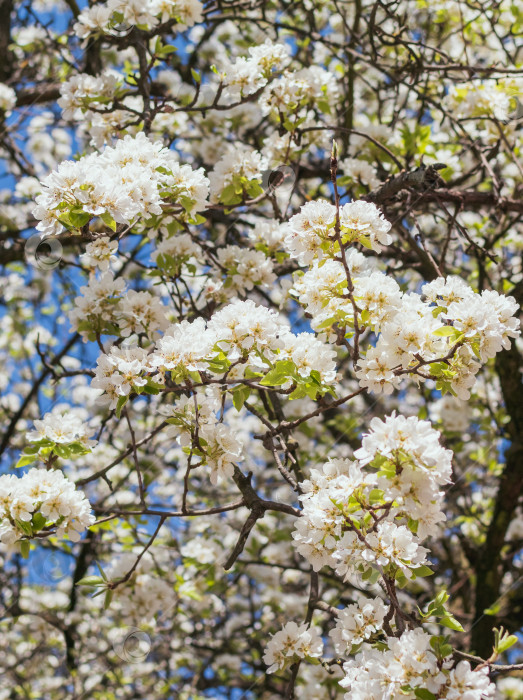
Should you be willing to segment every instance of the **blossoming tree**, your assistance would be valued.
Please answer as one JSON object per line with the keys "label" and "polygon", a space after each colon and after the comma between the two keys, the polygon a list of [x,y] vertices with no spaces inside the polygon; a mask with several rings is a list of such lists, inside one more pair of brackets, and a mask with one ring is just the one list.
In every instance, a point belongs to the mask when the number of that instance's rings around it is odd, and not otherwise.
{"label": "blossoming tree", "polygon": [[3,163],[0,220],[1,309],[0,573],[0,698],[125,698],[357,700],[522,698],[522,570],[523,400],[519,315],[523,292],[523,161],[521,135],[523,68],[517,45],[523,22],[521,6],[509,1],[242,0],[0,0],[0,154]]}

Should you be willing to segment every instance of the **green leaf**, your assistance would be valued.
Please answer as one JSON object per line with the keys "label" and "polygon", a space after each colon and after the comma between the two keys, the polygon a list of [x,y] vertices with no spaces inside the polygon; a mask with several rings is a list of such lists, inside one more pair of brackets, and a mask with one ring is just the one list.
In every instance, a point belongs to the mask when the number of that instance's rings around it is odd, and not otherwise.
{"label": "green leaf", "polygon": [[114,232],[116,232],[117,225],[116,222],[109,212],[105,212],[100,215],[101,220]]}
{"label": "green leaf", "polygon": [[432,332],[432,335],[444,337],[453,336],[460,334],[458,330],[452,326],[444,326]]}
{"label": "green leaf", "polygon": [[494,604],[488,608],[484,609],[483,612],[485,615],[494,616],[498,614],[501,608],[501,604],[500,603],[496,603]]}
{"label": "green leaf", "polygon": [[497,650],[500,654],[506,651],[519,641],[516,635],[510,635],[501,640],[497,647]]}
{"label": "green leaf", "polygon": [[117,405],[115,411],[116,417],[119,418],[121,417],[121,413],[128,399],[128,396],[122,396],[118,398]]}
{"label": "green leaf", "polygon": [[103,569],[100,563],[97,561],[96,563],[100,573],[104,581],[107,582],[108,580],[108,578]]}
{"label": "green leaf", "polygon": [[32,520],[32,528],[33,532],[38,532],[46,525],[47,521],[46,517],[39,512],[38,512],[33,515]]}
{"label": "green leaf", "polygon": [[143,393],[146,393],[151,395],[155,395],[159,394],[159,388],[155,386],[151,385],[147,385],[143,387],[142,386]]}
{"label": "green leaf", "polygon": [[36,459],[36,455],[22,455],[18,461],[15,466],[15,468],[20,468],[28,465],[33,463]]}
{"label": "green leaf", "polygon": [[222,191],[220,197],[220,201],[225,204],[230,206],[237,204],[241,202],[243,198],[241,192],[239,194],[236,192],[236,188],[234,184],[228,184]]}
{"label": "green leaf", "polygon": [[438,606],[443,605],[448,601],[449,597],[449,596],[445,589],[441,591],[440,591],[434,600],[434,603],[435,607],[440,607]]}
{"label": "green leaf", "polygon": [[29,537],[33,535],[32,525],[31,522],[24,521],[20,520],[16,519],[18,520],[15,520],[16,524],[25,534],[29,536]]}
{"label": "green leaf", "polygon": [[459,632],[464,632],[464,628],[462,626],[449,612],[446,616],[437,621],[438,623],[446,627]]}
{"label": "green leaf", "polygon": [[293,362],[289,360],[277,361],[275,365],[260,382],[261,385],[268,386],[274,386],[283,384],[290,378],[295,378],[295,367]]}
{"label": "green leaf", "polygon": [[91,220],[92,215],[86,212],[79,208],[73,208],[69,213],[69,220],[71,224],[74,228],[81,228]]}
{"label": "green leaf", "polygon": [[370,567],[366,569],[361,576],[362,581],[366,581],[370,579],[373,570],[372,567]]}
{"label": "green leaf", "polygon": [[104,602],[104,609],[108,609],[112,600],[114,592],[110,589],[109,588],[106,592]]}
{"label": "green leaf", "polygon": [[96,576],[87,576],[77,581],[76,585],[82,585],[94,587],[102,584],[104,582],[103,581],[100,577]]}
{"label": "green leaf", "polygon": [[430,645],[434,651],[437,656],[442,659],[452,654],[453,648],[448,642],[448,637],[442,635],[437,636],[433,636],[430,640]]}
{"label": "green leaf", "polygon": [[43,446],[42,443],[46,443],[46,444],[50,441],[44,440],[42,441],[37,442],[39,443],[29,445],[24,448],[23,453],[25,455],[34,455],[38,453],[40,449],[41,446]]}
{"label": "green leaf", "polygon": [[69,444],[68,448],[71,455],[83,455],[91,452],[93,450],[80,442],[74,442]]}
{"label": "green leaf", "polygon": [[250,367],[249,366],[245,369],[244,376],[247,379],[258,379],[258,378],[263,376],[263,374],[258,371],[255,371]]}
{"label": "green leaf", "polygon": [[510,635],[503,627],[498,628],[500,629],[494,628],[495,636],[494,652],[500,654],[512,647],[516,643],[518,642],[518,638],[514,635]]}
{"label": "green leaf", "polygon": [[30,551],[30,541],[28,540],[22,540],[20,543],[20,550],[21,554],[24,559],[28,559]]}
{"label": "green leaf", "polygon": [[241,410],[246,400],[249,398],[251,391],[250,387],[242,385],[232,392],[233,404],[236,410],[239,411]]}
{"label": "green leaf", "polygon": [[436,696],[428,690],[426,689],[421,688],[417,688],[416,690],[415,688],[415,696],[421,700],[436,700]]}
{"label": "green leaf", "polygon": [[69,458],[71,453],[70,450],[69,446],[60,444],[56,444],[53,450],[55,454],[56,454],[60,457],[65,459]]}
{"label": "green leaf", "polygon": [[433,575],[434,573],[432,569],[425,565],[423,565],[416,568],[411,569],[412,573],[417,577],[425,577]]}

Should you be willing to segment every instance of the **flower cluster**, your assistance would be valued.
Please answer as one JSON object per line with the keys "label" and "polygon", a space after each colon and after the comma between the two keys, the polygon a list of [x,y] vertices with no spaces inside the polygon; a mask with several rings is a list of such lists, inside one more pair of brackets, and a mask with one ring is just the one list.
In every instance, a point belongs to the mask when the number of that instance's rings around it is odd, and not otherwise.
{"label": "flower cluster", "polygon": [[[80,288],[82,295],[75,298],[73,308],[69,313],[69,318],[73,327],[86,339],[94,339],[102,334],[109,334],[127,337],[134,333],[143,333],[152,338],[157,331],[165,330],[169,324],[165,315],[165,308],[158,297],[147,291],[137,292],[131,289],[124,293],[125,283],[122,278],[114,278],[111,272],[105,272],[99,279],[92,275],[87,285]],[[112,257],[112,244],[95,242],[92,248],[87,250],[87,259],[95,262],[104,269]]]}
{"label": "flower cluster", "polygon": [[[348,281],[346,270],[339,260],[327,259],[320,262],[313,260],[310,269],[296,278],[292,292],[311,315],[313,328],[320,330],[332,329],[334,325],[350,333],[355,326],[355,306],[360,331],[368,328],[377,335],[377,340],[358,361],[356,374],[362,386],[377,392],[390,393],[400,385],[402,376],[409,373],[418,381],[436,379],[439,389],[449,391],[466,400],[481,364],[510,344],[510,339],[519,336],[518,306],[513,298],[501,295],[493,290],[485,290],[479,295],[458,277],[440,278],[422,287],[422,294],[402,292],[397,282],[372,266],[359,252],[349,249],[345,255],[353,290],[352,299],[347,296]],[[328,237],[328,224],[323,221],[324,239]],[[295,251],[302,238],[292,238]],[[313,250],[299,254],[312,259]],[[314,245],[321,245],[319,236]]]}
{"label": "flower cluster", "polygon": [[248,57],[239,57],[233,62],[226,66],[223,71],[225,75],[225,93],[233,99],[238,99],[252,94],[265,86],[273,73],[282,70],[289,57],[289,49],[287,45],[279,43],[275,44],[267,39],[264,43],[257,46],[248,47]]}
{"label": "flower cluster", "polygon": [[[113,346],[109,353],[99,356],[92,386],[103,391],[100,401],[108,404],[111,409],[121,410],[131,393],[156,393],[168,378],[173,384],[185,384],[188,380],[202,382],[201,374],[229,376],[228,387],[231,392],[241,389],[248,392],[248,387],[242,387],[241,380],[246,369],[263,383],[269,386],[294,387],[293,395],[297,398],[307,395],[314,396],[329,390],[328,386],[336,377],[335,352],[311,333],[293,334],[275,312],[252,302],[236,300],[213,315],[207,324],[203,318],[172,324],[150,352],[136,346]],[[224,426],[210,422],[201,438],[207,442],[201,449],[215,473],[230,474],[232,458],[238,459],[241,453],[241,445]],[[127,296],[126,304],[134,304],[134,298],[146,293],[135,293]],[[244,402],[249,394],[243,394]]]}
{"label": "flower cluster", "polygon": [[116,96],[117,91],[121,86],[121,76],[115,71],[108,71],[97,76],[81,73],[75,74],[60,86],[60,98],[57,104],[62,108],[64,119],[76,119],[81,118],[82,113],[87,111],[94,107],[99,107],[112,101]]}
{"label": "flower cluster", "polygon": [[[161,577],[155,570],[154,562],[150,556],[145,556],[140,561],[139,565],[130,577],[125,582],[114,589],[114,597],[120,608],[124,619],[131,621],[138,619],[143,622],[152,620],[159,612],[172,609],[176,599],[176,595],[173,585]],[[105,573],[109,580],[117,582],[125,578],[135,563],[139,552],[126,552],[117,557]]]}
{"label": "flower cluster", "polygon": [[212,484],[217,485],[219,478],[224,479],[232,477],[234,470],[234,463],[242,460],[243,444],[238,438],[236,432],[228,426],[215,420],[213,423],[206,423],[198,437],[199,449],[194,452],[203,458],[203,462],[210,467],[210,480]]}
{"label": "flower cluster", "polygon": [[333,641],[336,653],[342,655],[350,653],[352,648],[367,640],[374,634],[382,629],[383,621],[388,608],[380,598],[368,600],[360,605],[352,604],[339,612],[334,629],[330,631],[329,635]]}
{"label": "flower cluster", "polygon": [[233,292],[243,292],[247,290],[251,290],[254,286],[269,287],[276,281],[276,276],[273,271],[273,261],[262,252],[234,245],[230,245],[217,250],[217,258],[220,265],[226,270],[227,278],[225,285]]}
{"label": "flower cluster", "polygon": [[34,430],[27,433],[26,438],[33,443],[37,443],[43,440],[48,440],[57,444],[69,444],[78,442],[88,446],[93,442],[90,439],[94,432],[82,418],[78,413],[69,410],[68,412],[56,411],[46,413],[42,419],[38,419],[34,421]]}
{"label": "flower cluster", "polygon": [[211,202],[219,202],[229,205],[239,204],[245,198],[254,198],[262,193],[261,183],[263,176],[263,172],[268,166],[267,160],[257,151],[243,144],[239,143],[229,146],[226,152],[216,164],[214,168],[209,174],[211,197]]}
{"label": "flower cluster", "polygon": [[203,20],[202,3],[198,0],[109,0],[106,4],[98,3],[80,13],[74,26],[74,30],[78,37],[86,40],[93,34],[112,33],[122,26],[136,26],[142,29],[150,29],[161,23],[171,20],[176,20],[175,28],[180,32]]}
{"label": "flower cluster", "polygon": [[[419,543],[433,532],[435,525],[446,517],[441,509],[443,493],[438,489],[451,478],[451,452],[441,447],[438,432],[432,429],[429,422],[392,415],[384,420],[372,419],[370,432],[363,438],[362,447],[355,454],[358,462],[342,459],[330,460],[321,471],[312,469],[310,479],[302,483],[303,512],[293,535],[297,549],[311,564],[316,572],[328,564],[348,580],[356,571],[369,572],[369,566],[379,571],[387,570],[393,576],[400,574],[408,577],[425,563],[427,550]],[[370,472],[369,466],[379,471]]]}
{"label": "flower cluster", "polygon": [[10,87],[0,82],[0,115],[3,113],[4,116],[9,116],[12,110],[16,104],[16,94],[14,90]]}
{"label": "flower cluster", "polygon": [[202,463],[210,467],[210,480],[215,486],[220,478],[224,479],[232,476],[234,472],[234,463],[243,460],[243,443],[237,432],[223,422],[219,422],[217,414],[221,409],[221,401],[209,388],[205,395],[182,396],[171,406],[162,406],[158,409],[171,427],[167,434],[174,436],[187,453],[193,453],[201,459]]}
{"label": "flower cluster", "polygon": [[64,161],[42,183],[43,192],[36,199],[37,206],[33,213],[40,222],[36,227],[46,235],[59,233],[63,227],[80,228],[88,223],[94,217],[99,217],[108,225],[115,229],[116,223],[131,225],[140,217],[162,216],[164,206],[174,207],[180,215],[184,214],[191,219],[204,208],[208,194],[208,182],[202,170],[193,170],[189,165],[180,165],[174,152],[167,149],[159,142],[152,143],[142,132],[134,138],[126,136],[113,147],[106,147],[102,154],[93,153],[76,161]]}
{"label": "flower cluster", "polygon": [[360,182],[372,189],[376,188],[381,183],[376,173],[376,169],[368,162],[358,158],[345,158],[340,164],[340,169],[344,176],[338,181],[342,185],[344,181],[355,182]]}
{"label": "flower cluster", "polygon": [[269,666],[268,673],[273,673],[300,659],[321,657],[323,650],[323,643],[318,629],[312,626],[310,627],[306,624],[299,625],[294,622],[287,622],[282,629],[276,633],[267,644],[263,660]]}
{"label": "flower cluster", "polygon": [[451,83],[448,88],[448,92],[444,99],[445,105],[456,119],[462,119],[482,117],[488,117],[503,121],[507,120],[510,112],[515,106],[515,98],[523,92],[523,81],[518,77],[500,80],[478,80],[469,82]]}
{"label": "flower cluster", "polygon": [[22,538],[31,538],[41,531],[56,527],[56,533],[59,538],[67,537],[73,541],[78,541],[82,532],[96,520],[91,513],[89,502],[81,491],[77,491],[74,486],[60,471],[54,470],[49,471],[34,468],[19,478],[12,474],[0,476],[0,541],[10,546]]}
{"label": "flower cluster", "polygon": [[159,369],[160,373],[170,372],[172,378],[179,378],[188,372],[207,371],[221,373],[227,370],[233,362],[249,363],[260,375],[270,369],[272,364],[290,362],[293,367],[286,365],[271,375],[275,385],[292,384],[292,379],[307,378],[316,373],[322,382],[328,383],[335,378],[335,352],[312,334],[304,333],[295,336],[286,324],[281,321],[276,313],[249,300],[243,301],[236,300],[213,315],[207,326],[201,317],[193,322],[184,321],[169,328],[151,356],[151,364]]}
{"label": "flower cluster", "polygon": [[284,125],[290,132],[300,119],[306,118],[310,110],[315,108],[324,113],[330,113],[339,95],[339,88],[335,78],[332,73],[314,65],[294,72],[286,72],[280,77],[272,81],[260,98],[260,105],[263,113],[279,121],[284,114],[286,118]]}
{"label": "flower cluster", "polygon": [[472,289],[463,283],[461,278],[441,278],[423,286],[422,293],[444,310],[441,316],[445,323],[453,326],[472,348],[484,363],[503,349],[509,349],[511,340],[520,334],[518,318],[514,315],[518,313],[519,307],[514,297],[501,295],[494,290],[485,290],[480,294],[474,293]]}
{"label": "flower cluster", "polygon": [[92,269],[96,268],[103,272],[107,272],[111,264],[116,262],[117,258],[115,254],[118,249],[118,241],[112,241],[106,236],[102,236],[87,244],[85,252],[80,257],[87,266]]}
{"label": "flower cluster", "polygon": [[201,248],[189,233],[179,233],[175,235],[163,237],[161,240],[157,240],[155,250],[151,253],[151,258],[158,267],[168,273],[171,277],[175,277],[179,275],[184,267],[189,263],[193,263],[201,257]]}
{"label": "flower cluster", "polygon": [[[315,259],[321,259],[325,256],[332,257],[338,245],[335,241],[336,207],[328,201],[319,199],[303,205],[299,213],[295,215],[284,225],[286,230],[285,246],[291,256],[307,266]],[[388,245],[393,241],[389,233],[391,224],[385,220],[379,209],[372,203],[360,200],[340,206],[340,233],[343,244],[358,242],[378,252],[382,249],[379,244]]]}
{"label": "flower cluster", "polygon": [[373,700],[387,700],[392,697],[400,696],[409,700],[425,696],[416,691],[421,690],[428,691],[435,698],[445,698],[449,700],[480,700],[494,696],[495,686],[489,680],[487,667],[473,672],[468,661],[461,661],[452,670],[450,658],[441,665],[431,646],[431,636],[420,629],[406,631],[398,638],[391,637],[387,639],[388,648],[383,651],[365,645],[361,652],[343,665],[345,676],[340,682],[340,686],[349,689],[344,698],[373,698]]}
{"label": "flower cluster", "polygon": [[57,405],[51,413],[46,413],[43,418],[34,421],[35,430],[29,432],[25,435],[29,443],[24,449],[16,467],[23,467],[33,463],[38,460],[42,461],[48,465],[58,459],[74,459],[92,451],[96,441],[90,439],[95,430],[86,422],[84,413],[80,410],[74,410],[69,407],[65,410],[63,406]]}
{"label": "flower cluster", "polygon": [[148,384],[147,374],[151,369],[147,351],[137,346],[123,347],[113,346],[109,353],[101,355],[98,359],[94,377],[91,383],[92,387],[104,391],[99,402],[108,403],[110,409],[116,408],[121,398],[120,405],[123,405],[125,398],[129,396],[131,392],[141,393]]}

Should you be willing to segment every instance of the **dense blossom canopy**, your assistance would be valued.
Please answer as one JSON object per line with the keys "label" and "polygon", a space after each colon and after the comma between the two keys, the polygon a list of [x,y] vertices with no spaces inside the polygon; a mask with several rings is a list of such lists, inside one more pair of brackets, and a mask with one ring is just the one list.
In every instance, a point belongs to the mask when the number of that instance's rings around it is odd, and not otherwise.
{"label": "dense blossom canopy", "polygon": [[520,313],[523,296],[523,194],[521,5],[511,0],[297,0],[0,0],[0,310],[0,416],[0,699],[335,700],[498,700],[523,697],[523,558],[523,405]]}

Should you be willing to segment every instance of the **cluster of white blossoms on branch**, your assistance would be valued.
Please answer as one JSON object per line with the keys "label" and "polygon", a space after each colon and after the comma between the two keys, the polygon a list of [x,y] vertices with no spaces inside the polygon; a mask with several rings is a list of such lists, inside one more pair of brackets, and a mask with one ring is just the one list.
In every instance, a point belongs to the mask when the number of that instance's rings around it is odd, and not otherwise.
{"label": "cluster of white blossoms on branch", "polygon": [[306,119],[310,109],[315,108],[324,113],[330,113],[339,96],[339,88],[335,76],[319,66],[310,66],[293,72],[288,70],[281,76],[272,81],[264,91],[259,102],[262,112],[266,115],[270,115],[274,120],[279,121],[284,118],[283,127],[290,132],[295,128],[300,119]]}
{"label": "cluster of white blossoms on branch", "polygon": [[523,93],[523,80],[519,77],[515,76],[501,79],[479,80],[467,82],[451,83],[445,96],[444,101],[445,106],[452,112],[457,119],[472,119],[480,117],[489,117],[502,121],[507,120],[511,111],[516,109],[516,98]]}
{"label": "cluster of white blossoms on branch", "polygon": [[34,421],[34,429],[25,435],[29,443],[24,449],[16,466],[23,467],[38,461],[48,464],[59,459],[74,459],[91,452],[97,441],[90,439],[94,433],[94,428],[90,426],[83,411],[72,409],[68,406],[56,405],[52,412],[46,413],[43,418]]}
{"label": "cluster of white blossoms on branch", "polygon": [[[296,275],[292,292],[311,316],[311,324],[314,329],[332,332],[342,328],[347,338],[351,337],[357,324],[360,333],[372,331],[377,339],[364,353],[361,349],[355,372],[362,386],[377,392],[390,393],[400,385],[403,376],[409,375],[418,382],[435,379],[439,390],[450,391],[462,399],[467,399],[481,365],[501,350],[510,346],[510,339],[519,336],[518,305],[514,299],[491,290],[476,293],[458,277],[439,278],[423,286],[420,294],[402,292],[396,281],[375,268],[371,262],[355,249],[348,249],[345,255],[347,271],[340,259],[332,257],[337,248],[332,238],[333,225],[331,204],[324,201],[318,209],[304,205],[301,212],[290,220],[291,232],[284,241],[288,250],[303,263],[311,263],[308,271]],[[364,231],[370,242],[375,235],[384,244],[383,234],[389,238],[385,220],[377,216],[367,229],[368,216],[358,221],[359,209],[355,207],[354,231]],[[349,283],[348,271],[353,292],[348,295]],[[365,208],[375,206],[362,202]],[[306,215],[310,208],[314,216]]]}
{"label": "cluster of white blossoms on branch", "polygon": [[311,378],[326,385],[335,379],[335,352],[311,333],[293,334],[286,322],[282,321],[274,311],[258,305],[250,300],[244,301],[236,300],[214,314],[207,324],[200,318],[190,323],[185,321],[170,328],[159,342],[150,362],[162,373],[170,372],[172,380],[183,376],[188,371],[209,371],[222,374],[234,363],[248,365],[253,372],[261,374],[273,369],[273,385],[290,386],[294,380]]}
{"label": "cluster of white blossoms on branch", "polygon": [[336,653],[343,655],[349,653],[353,647],[368,639],[375,633],[382,629],[384,619],[387,612],[387,605],[379,598],[366,600],[362,605],[352,604],[338,613],[335,627],[328,633],[333,642]]}
{"label": "cluster of white blossoms on branch", "polygon": [[[169,325],[166,315],[166,310],[159,297],[148,291],[126,290],[124,278],[114,278],[112,272],[106,271],[98,278],[92,275],[87,285],[80,287],[81,294],[74,299],[74,306],[69,313],[69,319],[74,329],[81,333],[84,340],[93,340],[102,334],[117,335],[123,337],[143,333],[152,338],[157,332],[166,329]],[[105,268],[109,263],[112,256],[112,248],[110,244],[103,244],[103,248],[99,245],[90,249],[87,253],[87,259],[93,261],[98,267]]]}
{"label": "cluster of white blossoms on branch", "polygon": [[60,538],[67,537],[73,541],[78,541],[82,532],[95,521],[89,502],[81,491],[76,490],[74,485],[58,470],[46,470],[33,468],[21,477],[10,474],[0,476],[0,541],[10,546],[22,538],[30,539],[43,530],[51,530],[56,527],[56,535]]}
{"label": "cluster of white blossoms on branch", "polygon": [[186,274],[190,263],[195,270],[196,264],[201,259],[201,247],[189,233],[179,233],[169,236],[163,234],[165,230],[161,230],[162,235],[161,239],[155,239],[155,249],[151,254],[151,258],[158,268],[163,270],[171,276],[176,277],[180,275],[183,270]]}
{"label": "cluster of white blossoms on branch", "polygon": [[[303,509],[293,534],[296,547],[316,572],[327,564],[348,582],[355,573],[372,583],[381,575],[389,586],[403,585],[407,578],[430,575],[430,570],[425,564],[428,551],[419,543],[435,531],[437,523],[444,519],[442,486],[450,481],[452,453],[441,446],[438,434],[427,421],[392,414],[384,420],[374,418],[360,448],[354,454],[357,461],[334,459],[326,463],[321,470],[311,470],[310,478],[301,484]],[[489,681],[487,668],[472,672],[468,662],[453,663],[451,656],[452,648],[419,628],[405,631],[399,636],[390,636],[392,617],[381,597],[361,601],[336,612],[336,622],[329,634],[337,654],[343,657],[357,655],[343,664],[344,676],[339,685],[348,689],[347,698],[363,700],[387,700],[392,697],[420,698],[422,690],[434,698],[481,700],[493,696],[495,686]],[[286,624],[269,642],[264,660],[270,666],[269,673],[285,667],[289,656],[291,662],[314,654],[296,654],[295,648],[309,627]],[[444,602],[449,597],[443,593],[438,598]],[[442,617],[449,614],[443,608],[438,615]]]}
{"label": "cluster of white blossoms on branch", "polygon": [[218,413],[222,410],[220,396],[209,387],[204,395],[196,393],[192,396],[183,395],[172,405],[163,405],[159,407],[160,414],[164,416],[170,427],[166,432],[167,435],[174,436],[187,453],[192,453],[200,459],[201,464],[207,465],[210,469],[210,480],[212,484],[216,485],[220,479],[231,478],[234,472],[234,464],[243,460],[243,443],[239,436],[238,432],[218,418]]}
{"label": "cluster of white blossoms on branch", "polygon": [[94,107],[98,108],[110,102],[115,98],[117,91],[123,83],[122,77],[117,71],[107,71],[102,74],[96,76],[85,73],[75,74],[60,86],[60,98],[57,103],[62,109],[64,119],[78,119],[82,117],[82,113],[87,111]]}
{"label": "cluster of white blossoms on branch", "polygon": [[168,379],[175,384],[183,384],[189,379],[200,382],[202,378],[198,373],[204,372],[213,375],[228,375],[233,367],[240,366],[244,375],[249,369],[251,379],[255,378],[271,386],[295,387],[295,397],[325,393],[336,376],[335,351],[311,333],[292,334],[288,324],[281,320],[276,312],[251,301],[236,300],[214,314],[207,323],[200,317],[191,322],[185,320],[169,327],[150,352],[135,346],[113,347],[110,352],[99,357],[92,386],[104,390],[103,400],[109,402],[110,408],[122,407],[132,391],[157,393],[158,387]]}
{"label": "cluster of white blossoms on branch", "polygon": [[235,61],[225,66],[223,70],[226,95],[236,100],[252,94],[265,86],[273,73],[283,69],[289,58],[289,48],[286,44],[278,43],[274,44],[270,40],[266,40],[263,44],[249,47],[247,57],[237,57]]}
{"label": "cluster of white blossoms on branch", "polygon": [[327,462],[321,471],[312,469],[310,478],[302,483],[302,516],[297,522],[293,536],[296,548],[311,564],[316,572],[327,564],[347,580],[358,571],[370,579],[372,571],[410,578],[425,563],[428,550],[419,543],[434,532],[434,527],[445,518],[442,508],[443,494],[439,488],[450,481],[452,453],[439,445],[439,433],[432,428],[429,422],[392,414],[383,421],[375,417],[371,423],[370,431],[363,439],[361,448],[354,455],[359,460],[337,459]]}
{"label": "cluster of white blossoms on branch", "polygon": [[113,147],[106,147],[101,154],[95,153],[85,156],[76,161],[65,161],[53,172],[42,181],[43,192],[36,199],[37,206],[32,214],[40,221],[36,228],[47,235],[59,233],[63,228],[81,228],[95,217],[99,217],[109,226],[115,229],[117,223],[131,225],[140,217],[149,218],[175,215],[193,220],[197,212],[204,209],[208,195],[208,181],[202,169],[194,170],[188,165],[180,165],[176,154],[163,146],[161,142],[151,142],[142,132],[135,137],[126,136]]}
{"label": "cluster of white blossoms on branch", "polygon": [[4,83],[0,83],[0,119],[2,115],[8,117],[11,113],[16,104],[16,94],[14,90],[10,87]]}
{"label": "cluster of white blossoms on branch", "polygon": [[250,199],[254,198],[262,193],[261,183],[264,171],[268,166],[268,161],[259,152],[241,143],[228,146],[226,151],[209,174],[211,198],[211,202],[221,202],[228,205],[238,204],[245,198]]}
{"label": "cluster of white blossoms on branch", "polygon": [[[353,645],[358,651],[354,657],[343,663],[344,676],[338,683],[349,691],[343,696],[348,700],[387,700],[398,697],[414,700],[427,697],[436,700],[484,700],[495,696],[495,685],[489,681],[489,673],[486,667],[473,672],[468,661],[461,661],[455,666],[450,654],[453,647],[441,645],[441,638],[433,637],[420,628],[405,631],[400,637],[385,636],[382,629],[386,608],[380,598],[358,606],[353,604],[340,613],[336,626],[330,633],[337,653],[343,656],[349,654]],[[305,660],[315,663],[323,654],[323,642],[317,628],[306,624],[298,625],[294,622],[289,622],[268,641],[263,659],[268,666],[268,673],[274,673],[297,661]],[[380,644],[373,646],[372,639],[373,635]]]}
{"label": "cluster of white blossoms on branch", "polygon": [[[345,676],[340,682],[341,686],[349,689],[344,698],[355,700],[388,700],[393,697],[400,697],[409,700],[426,697],[450,700],[482,700],[494,696],[496,686],[489,681],[488,671],[486,667],[473,672],[468,661],[461,661],[452,669],[453,659],[441,660],[431,644],[432,637],[420,628],[403,632],[400,638],[388,637],[386,641],[388,649],[381,650],[366,644],[358,654],[343,665]],[[427,691],[433,695],[423,694],[418,691]]]}
{"label": "cluster of white blossoms on branch", "polygon": [[266,256],[264,252],[234,245],[229,245],[217,251],[217,259],[227,275],[225,286],[232,293],[243,292],[257,286],[268,288],[277,280],[274,272],[272,259]]}
{"label": "cluster of white blossoms on branch", "polygon": [[34,430],[27,433],[26,437],[29,441],[34,443],[43,440],[47,440],[59,444],[67,444],[79,442],[87,446],[93,442],[90,438],[93,435],[94,431],[77,412],[57,410],[53,410],[53,412],[46,413],[42,419],[38,419],[34,421]]}
{"label": "cluster of white blossoms on branch", "polygon": [[175,30],[181,31],[203,20],[203,6],[199,0],[108,0],[108,3],[98,3],[80,13],[74,27],[75,34],[86,41],[91,35],[116,32],[130,26],[135,26],[141,29],[151,29],[159,24],[171,21]]}
{"label": "cluster of white blossoms on branch", "polygon": [[263,660],[269,666],[268,673],[272,673],[283,668],[300,659],[321,657],[323,650],[323,643],[319,630],[306,624],[299,625],[294,622],[287,622],[282,629],[274,635],[267,645]]}
{"label": "cluster of white blossoms on branch", "polygon": [[[315,259],[320,260],[324,257],[332,257],[335,246],[336,207],[326,200],[319,199],[303,205],[299,213],[295,215],[283,226],[286,232],[285,246],[290,255],[302,264],[308,265]],[[392,237],[389,233],[391,225],[374,204],[360,200],[342,205],[339,210],[340,232],[343,244],[359,243],[378,252],[382,249],[379,244],[388,245],[392,242]]]}
{"label": "cluster of white blossoms on branch", "polygon": [[[360,606],[352,605],[340,613],[336,627],[330,632],[337,653],[343,655],[349,654],[353,644],[359,650],[354,657],[343,664],[344,677],[338,683],[349,691],[343,696],[348,700],[389,700],[395,696],[411,700],[428,697],[438,700],[485,700],[495,695],[495,685],[490,682],[487,667],[473,671],[468,661],[462,661],[454,666],[450,653],[452,648],[448,645],[442,649],[440,638],[431,636],[420,628],[406,631],[399,637],[388,637],[383,634],[382,625],[386,610],[382,601],[377,599]],[[317,628],[306,624],[298,625],[294,622],[289,622],[268,641],[263,659],[268,666],[268,674],[280,671],[296,661],[304,660],[315,663],[323,654],[323,642]],[[370,643],[374,634],[380,644],[375,646]]]}
{"label": "cluster of white blossoms on branch", "polygon": [[114,599],[126,620],[133,621],[139,616],[142,624],[151,621],[161,610],[171,610],[176,601],[176,594],[172,584],[160,576],[155,570],[155,563],[152,557],[146,555],[140,559],[140,563],[127,579],[128,573],[136,563],[140,550],[135,552],[126,552],[118,555],[105,572],[109,580],[117,582],[126,579],[123,583],[114,589]]}
{"label": "cluster of white blossoms on branch", "polygon": [[87,244],[85,251],[80,257],[83,263],[88,266],[91,270],[98,269],[102,272],[106,272],[109,270],[111,263],[115,263],[117,260],[118,241],[112,241],[106,236],[102,236]]}

